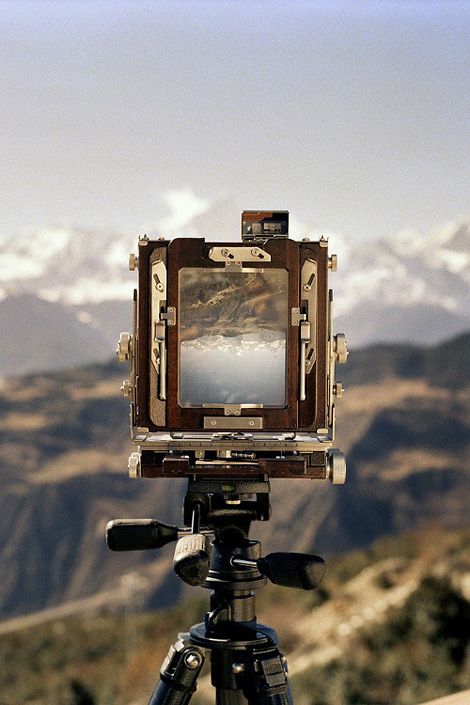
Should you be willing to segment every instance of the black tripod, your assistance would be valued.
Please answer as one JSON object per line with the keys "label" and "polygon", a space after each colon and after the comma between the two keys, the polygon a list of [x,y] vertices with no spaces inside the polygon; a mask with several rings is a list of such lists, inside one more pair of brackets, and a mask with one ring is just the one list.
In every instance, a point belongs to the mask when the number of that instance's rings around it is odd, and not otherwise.
{"label": "black tripod", "polygon": [[[309,590],[318,586],[324,574],[325,564],[321,557],[294,553],[273,553],[261,559],[259,542],[247,538],[252,520],[267,520],[269,516],[269,484],[268,480],[196,479],[190,480],[184,503],[184,524],[191,529],[179,529],[153,520],[117,520],[109,523],[107,529],[107,545],[113,550],[131,550],[160,547],[178,539],[173,566],[179,577],[191,585],[201,585],[212,590],[209,610],[203,623],[192,626],[188,632],[179,634],[177,642],[171,647],[161,669],[159,681],[148,705],[187,705],[196,689],[196,681],[204,663],[206,650],[211,653],[211,681],[216,690],[216,705],[293,705],[287,678],[287,663],[278,648],[277,635],[273,629],[257,622],[255,608],[255,591],[265,585],[267,578],[279,585]],[[209,542],[209,533],[215,537]]]}

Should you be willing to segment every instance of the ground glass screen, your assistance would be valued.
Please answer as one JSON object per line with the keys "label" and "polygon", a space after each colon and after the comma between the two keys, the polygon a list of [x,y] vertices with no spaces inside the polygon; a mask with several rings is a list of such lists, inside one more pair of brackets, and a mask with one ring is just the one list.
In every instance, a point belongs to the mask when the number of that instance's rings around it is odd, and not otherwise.
{"label": "ground glass screen", "polygon": [[261,404],[268,407],[283,407],[286,403],[286,358],[288,319],[288,272],[283,269],[244,269],[230,272],[211,268],[182,268],[179,273],[179,404],[183,407],[200,407],[204,404]]}

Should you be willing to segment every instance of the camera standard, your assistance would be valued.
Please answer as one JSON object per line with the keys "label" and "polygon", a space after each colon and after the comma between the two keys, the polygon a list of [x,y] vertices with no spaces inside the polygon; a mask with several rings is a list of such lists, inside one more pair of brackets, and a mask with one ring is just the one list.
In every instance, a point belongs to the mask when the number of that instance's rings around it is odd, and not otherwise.
{"label": "camera standard", "polygon": [[335,364],[346,362],[348,353],[344,334],[332,335],[332,291],[328,289],[328,272],[336,270],[336,255],[328,256],[328,239],[295,241],[288,238],[288,212],[271,212],[245,211],[242,215],[242,243],[206,242],[204,238],[140,239],[138,257],[130,255],[130,268],[139,270],[139,286],[134,295],[134,331],[121,334],[117,353],[120,361],[130,360],[130,377],[123,382],[122,392],[130,398],[132,439],[139,449],[129,457],[130,476],[153,477],[252,477],[256,476],[327,479],[339,484],[345,481],[344,455],[332,448],[335,426],[335,400],[341,396],[342,386],[335,378]]}

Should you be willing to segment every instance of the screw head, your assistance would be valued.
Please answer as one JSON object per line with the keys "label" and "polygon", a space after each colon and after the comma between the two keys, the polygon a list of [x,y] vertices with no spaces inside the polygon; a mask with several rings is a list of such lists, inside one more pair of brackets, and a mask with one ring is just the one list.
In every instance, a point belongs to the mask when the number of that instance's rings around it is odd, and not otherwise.
{"label": "screw head", "polygon": [[193,670],[197,668],[201,665],[202,659],[201,655],[197,652],[189,652],[185,655],[184,660],[185,664],[189,669]]}
{"label": "screw head", "polygon": [[232,664],[232,672],[235,674],[239,674],[244,672],[245,670],[245,664],[241,663],[236,663],[236,662]]}

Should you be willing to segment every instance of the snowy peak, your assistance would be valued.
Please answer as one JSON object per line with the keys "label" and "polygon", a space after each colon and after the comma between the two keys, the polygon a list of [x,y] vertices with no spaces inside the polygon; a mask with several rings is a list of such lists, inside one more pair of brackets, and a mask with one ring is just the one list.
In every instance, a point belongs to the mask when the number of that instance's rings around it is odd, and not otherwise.
{"label": "snowy peak", "polygon": [[[470,279],[470,219],[461,219],[435,230],[427,236],[415,230],[405,230],[389,240],[364,243],[349,251],[346,264],[340,262],[340,274],[334,282],[338,313],[344,314],[361,304],[371,302],[388,307],[395,305],[406,307],[421,305],[433,305],[463,315],[469,316],[467,285]],[[331,242],[334,248],[334,236]]]}
{"label": "snowy peak", "polygon": [[29,229],[18,236],[0,243],[0,278],[3,298],[9,294],[27,291],[36,293],[40,298],[51,301],[60,301],[66,304],[76,304],[128,298],[134,281],[127,268],[128,255],[136,239],[112,232],[98,232],[75,229],[49,229],[33,230]]}
{"label": "snowy peak", "polygon": [[[335,291],[336,313],[345,315],[359,307],[378,306],[385,308],[393,306],[407,307],[430,306],[469,318],[467,289],[470,278],[470,218],[463,217],[425,234],[413,229],[406,229],[385,241],[354,241],[342,235],[328,233],[308,226],[291,218],[291,233],[294,238],[330,235],[330,249],[339,255],[339,272],[331,278]],[[128,254],[136,248],[137,236],[107,231],[91,231],[69,228],[30,229],[17,236],[0,240],[0,299],[10,294],[33,293],[43,299],[76,306],[96,305],[106,302],[129,301],[136,276],[128,271]],[[228,199],[209,205],[202,202],[186,205],[195,215],[184,224],[179,219],[173,219],[171,236],[205,237],[210,240],[239,241],[240,209]],[[162,220],[158,233],[164,232]]]}

